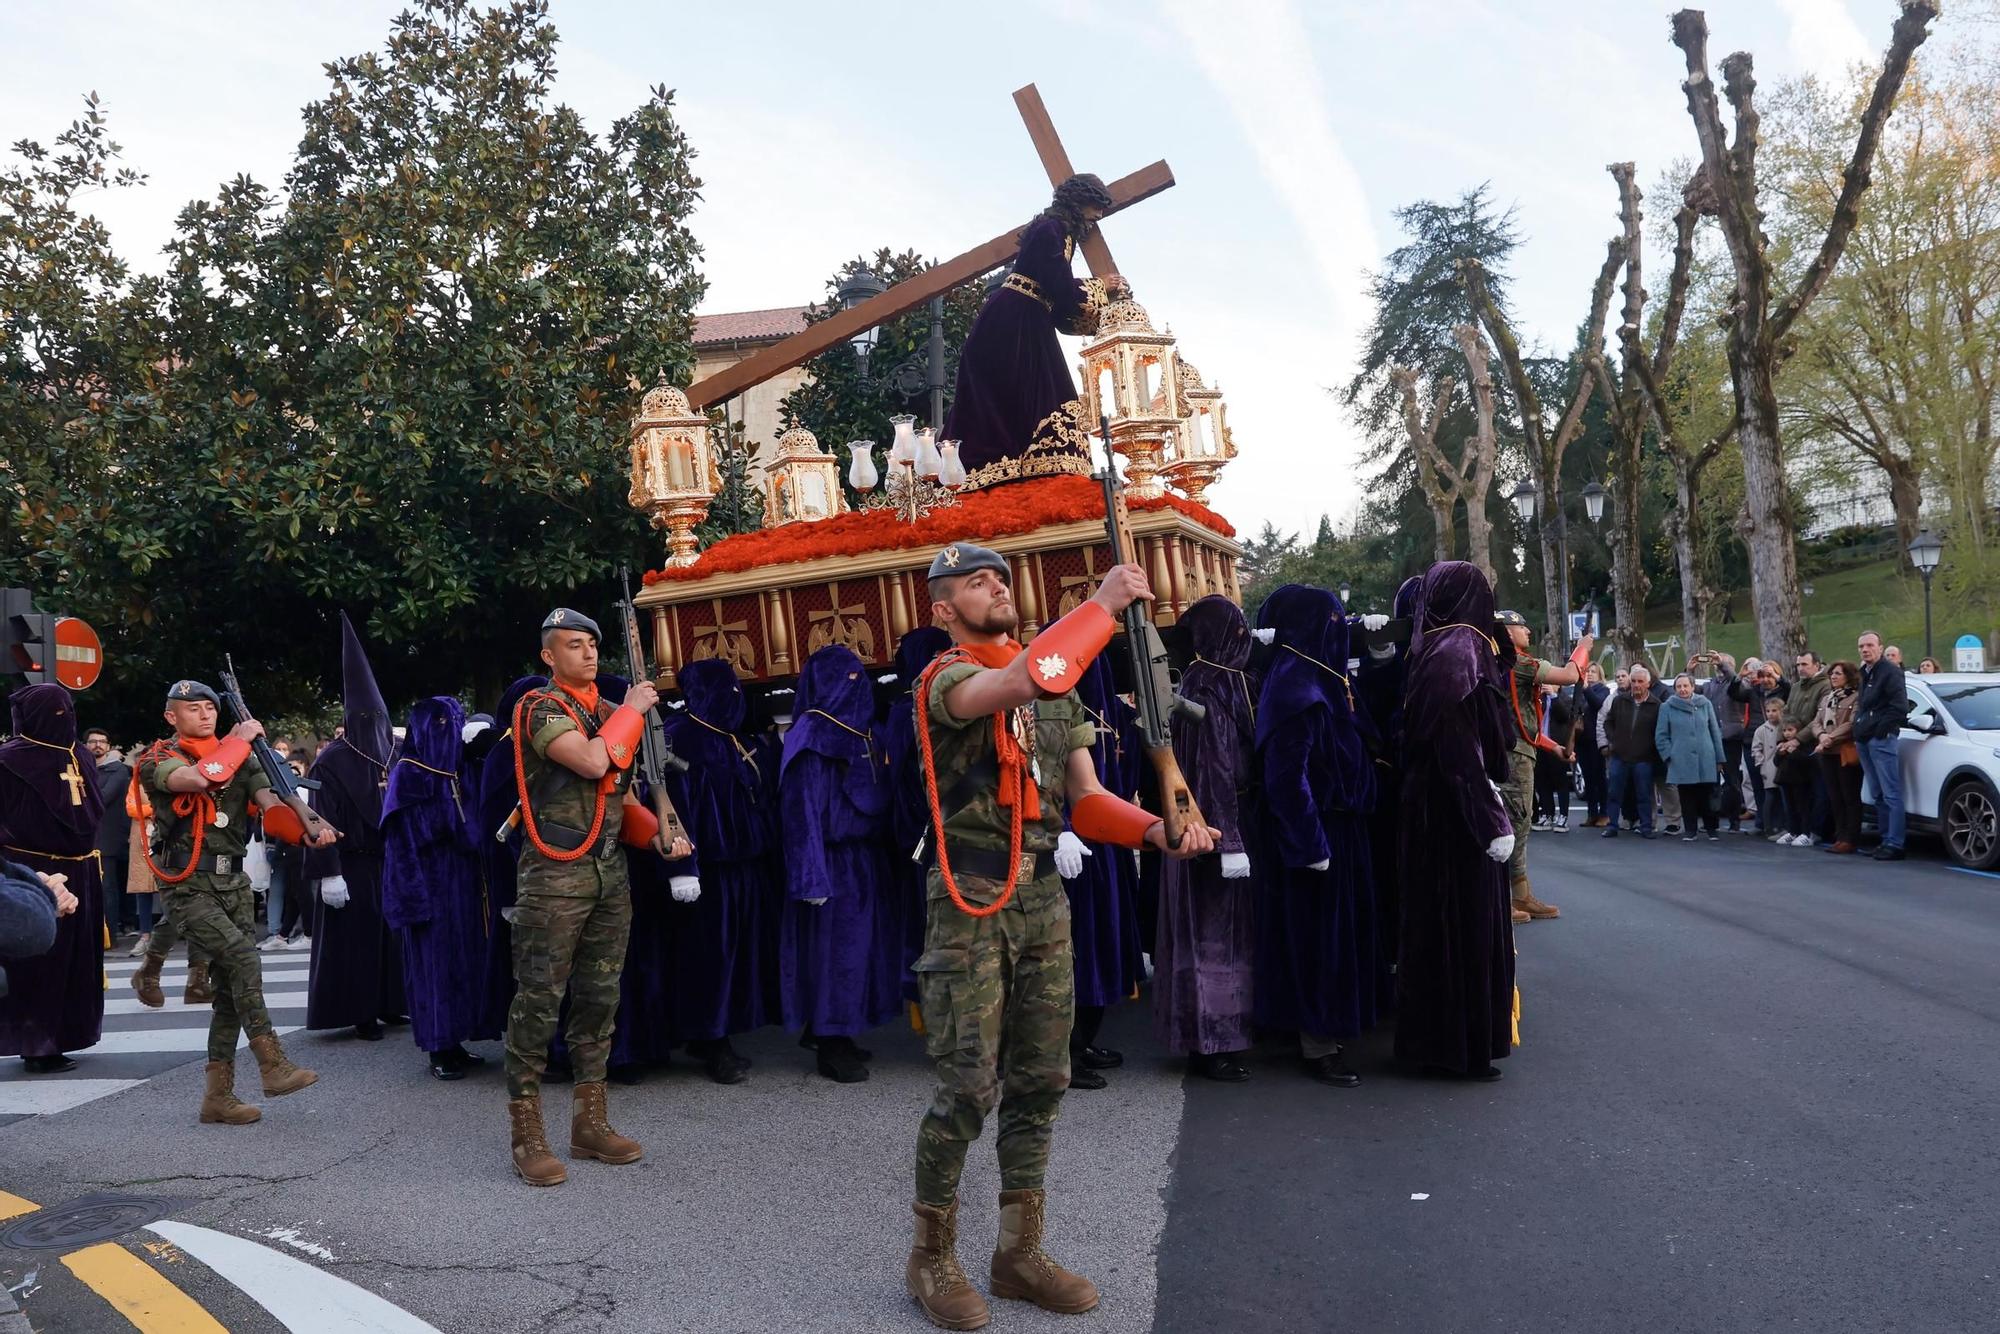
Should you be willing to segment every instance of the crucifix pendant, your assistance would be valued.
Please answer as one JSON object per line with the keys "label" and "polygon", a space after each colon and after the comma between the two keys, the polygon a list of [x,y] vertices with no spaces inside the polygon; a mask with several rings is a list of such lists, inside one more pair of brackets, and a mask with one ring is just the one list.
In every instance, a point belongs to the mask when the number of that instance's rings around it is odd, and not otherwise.
{"label": "crucifix pendant", "polygon": [[70,792],[70,800],[73,807],[83,806],[82,794],[84,779],[73,757],[68,767],[60,776],[61,780],[68,785]]}

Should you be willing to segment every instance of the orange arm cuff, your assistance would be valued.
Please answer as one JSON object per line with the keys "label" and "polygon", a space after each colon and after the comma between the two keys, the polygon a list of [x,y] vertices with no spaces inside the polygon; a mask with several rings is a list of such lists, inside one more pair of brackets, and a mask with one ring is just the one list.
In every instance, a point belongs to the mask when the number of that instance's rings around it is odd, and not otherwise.
{"label": "orange arm cuff", "polygon": [[625,802],[622,807],[622,821],[618,839],[624,845],[635,848],[650,848],[653,839],[660,829],[660,823],[654,813],[642,805],[634,802]]}
{"label": "orange arm cuff", "polygon": [[1072,831],[1085,840],[1133,849],[1143,848],[1146,834],[1161,819],[1137,805],[1106,793],[1098,792],[1085,796],[1071,808]]}
{"label": "orange arm cuff", "polygon": [[615,768],[622,770],[630,767],[644,735],[645,717],[632,707],[621,705],[600,728],[599,735],[605,742],[609,758]]}
{"label": "orange arm cuff", "polygon": [[1031,681],[1046,694],[1055,695],[1067,693],[1078,685],[1089,665],[1109,645],[1115,623],[1110,614],[1094,601],[1086,601],[1075,610],[1044,629],[1026,648]]}
{"label": "orange arm cuff", "polygon": [[1589,660],[1586,651],[1586,646],[1579,640],[1568,659],[1568,665],[1577,670],[1580,675],[1585,672]]}
{"label": "orange arm cuff", "polygon": [[303,823],[296,812],[288,805],[281,803],[262,812],[263,826],[267,835],[287,844],[298,845],[304,842],[305,831]]}
{"label": "orange arm cuff", "polygon": [[207,759],[199,762],[198,772],[211,786],[220,787],[228,783],[251,754],[250,744],[245,740],[232,736],[224,739]]}

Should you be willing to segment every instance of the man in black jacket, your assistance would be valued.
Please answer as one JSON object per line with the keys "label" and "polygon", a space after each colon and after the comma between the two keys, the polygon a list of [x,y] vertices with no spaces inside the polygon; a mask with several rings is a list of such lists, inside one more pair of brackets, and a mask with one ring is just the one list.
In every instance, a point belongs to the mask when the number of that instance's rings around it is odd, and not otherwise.
{"label": "man in black jacket", "polygon": [[130,819],[125,806],[131,771],[120,752],[113,748],[107,731],[92,727],[84,735],[85,748],[95,761],[95,779],[104,804],[96,839],[102,874],[106,924],[114,940],[123,933],[125,920],[129,917],[135,930],[139,926],[137,910],[127,905],[126,884],[129,856]]}
{"label": "man in black jacket", "polygon": [[1607,760],[1611,821],[1601,836],[1614,838],[1619,831],[1618,808],[1622,803],[1643,839],[1653,839],[1653,780],[1660,763],[1654,736],[1661,704],[1651,694],[1652,680],[1649,668],[1635,664],[1630,670],[1628,690],[1613,697],[1600,712],[1597,741]]}
{"label": "man in black jacket", "polygon": [[1898,860],[1904,858],[1905,814],[1901,784],[1898,734],[1911,708],[1902,667],[1884,655],[1880,634],[1870,630],[1859,635],[1858,647],[1862,662],[1862,678],[1852,731],[1861,763],[1874,800],[1876,823],[1883,841],[1874,855],[1877,860]]}

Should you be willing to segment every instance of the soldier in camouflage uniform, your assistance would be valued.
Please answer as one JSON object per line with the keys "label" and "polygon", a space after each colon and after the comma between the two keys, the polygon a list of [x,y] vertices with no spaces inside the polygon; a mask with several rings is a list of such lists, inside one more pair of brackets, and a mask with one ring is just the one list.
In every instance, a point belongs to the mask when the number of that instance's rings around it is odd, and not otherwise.
{"label": "soldier in camouflage uniform", "polygon": [[[985,1301],[966,1279],[955,1255],[958,1186],[967,1150],[997,1103],[1002,1225],[991,1268],[992,1293],[1068,1314],[1092,1309],[1099,1297],[1089,1280],[1060,1268],[1041,1251],[1045,1177],[1054,1122],[1070,1078],[1069,1039],[1075,1006],[1070,907],[1052,858],[1067,806],[1080,836],[1128,847],[1164,847],[1163,827],[1155,817],[1101,789],[1090,758],[1092,724],[1071,693],[1091,659],[1107,645],[1115,615],[1150,591],[1139,566],[1115,567],[1090,603],[1047,629],[1025,650],[1008,634],[1017,624],[1004,557],[962,542],[942,551],[929,569],[934,618],[955,640],[917,683],[917,722],[931,821],[925,950],[916,964],[928,1051],[937,1063],[935,1100],[920,1126],[916,1160],[916,1238],[906,1271],[907,1288],[934,1324],[950,1329],[977,1329],[989,1319]],[[1215,831],[1191,827],[1172,856],[1192,856],[1212,849]]]}
{"label": "soldier in camouflage uniform", "polygon": [[1535,757],[1538,749],[1552,749],[1561,754],[1563,748],[1541,734],[1540,687],[1545,684],[1570,685],[1582,680],[1593,639],[1586,634],[1565,664],[1551,664],[1527,653],[1533,638],[1526,619],[1517,611],[1501,610],[1493,618],[1511,639],[1514,650],[1510,679],[1510,711],[1516,732],[1509,762],[1509,777],[1502,791],[1509,819],[1514,826],[1515,842],[1507,863],[1512,903],[1512,920],[1516,923],[1560,917],[1559,909],[1536,898],[1527,871],[1526,851],[1533,815]]}
{"label": "soldier in camouflage uniform", "polygon": [[[213,689],[186,679],[170,687],[164,713],[177,734],[146,749],[135,768],[134,779],[150,793],[155,812],[156,844],[147,861],[164,890],[170,925],[209,958],[217,986],[209,1031],[205,1091],[199,1114],[202,1123],[247,1124],[261,1119],[260,1110],[239,1101],[232,1090],[238,1033],[245,1033],[259,1065],[266,1096],[281,1096],[316,1082],[316,1073],[293,1065],[283,1053],[264,1002],[253,893],[242,864],[247,845],[250,808],[289,810],[314,846],[330,845],[339,835],[302,803],[282,806],[263,771],[250,761],[250,742],[263,734],[260,723],[244,718],[220,741],[215,734],[219,701]],[[267,830],[279,822],[267,813]]]}
{"label": "soldier in camouflage uniform", "polygon": [[566,1170],[547,1145],[541,1112],[540,1087],[565,990],[570,1000],[566,1037],[575,1079],[570,1151],[572,1157],[626,1165],[642,1158],[642,1146],[609,1127],[605,1083],[632,913],[627,865],[621,842],[681,859],[689,855],[686,843],[664,844],[657,820],[631,793],[630,775],[657,692],[649,682],[634,683],[616,709],[596,689],[599,626],[575,610],[558,607],[543,621],[541,658],[550,669],[551,686],[524,695],[511,720],[526,803],[512,932],[516,989],[507,1020],[505,1063],[515,1171],[533,1186],[555,1186],[566,1180]]}

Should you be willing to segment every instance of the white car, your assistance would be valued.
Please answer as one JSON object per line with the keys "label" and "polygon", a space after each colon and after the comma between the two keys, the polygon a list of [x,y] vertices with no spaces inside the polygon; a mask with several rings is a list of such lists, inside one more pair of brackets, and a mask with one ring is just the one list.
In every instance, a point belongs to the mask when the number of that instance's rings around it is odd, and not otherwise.
{"label": "white car", "polygon": [[1898,740],[1908,828],[1940,836],[1950,857],[1961,866],[1984,871],[2000,866],[2000,674],[1937,674],[1924,676],[1909,673],[1904,677],[1912,709]]}

